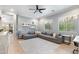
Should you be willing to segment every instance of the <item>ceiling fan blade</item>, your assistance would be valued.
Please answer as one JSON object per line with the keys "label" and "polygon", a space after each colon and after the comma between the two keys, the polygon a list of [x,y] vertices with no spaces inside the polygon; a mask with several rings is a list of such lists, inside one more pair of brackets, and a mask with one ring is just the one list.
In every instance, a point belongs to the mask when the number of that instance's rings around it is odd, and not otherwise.
{"label": "ceiling fan blade", "polygon": [[42,9],[38,9],[41,10],[47,10],[44,8]]}
{"label": "ceiling fan blade", "polygon": [[34,13],[35,14],[37,11],[34,12]]}
{"label": "ceiling fan blade", "polygon": [[41,11],[40,13],[42,13]]}
{"label": "ceiling fan blade", "polygon": [[37,10],[35,9],[28,9],[31,10]]}
{"label": "ceiling fan blade", "polygon": [[40,9],[39,11],[41,13],[42,13]]}

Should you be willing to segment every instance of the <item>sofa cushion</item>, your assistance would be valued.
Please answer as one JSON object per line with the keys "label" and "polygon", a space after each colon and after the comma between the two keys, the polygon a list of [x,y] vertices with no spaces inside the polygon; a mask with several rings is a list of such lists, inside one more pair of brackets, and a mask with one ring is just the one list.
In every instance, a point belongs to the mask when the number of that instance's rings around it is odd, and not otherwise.
{"label": "sofa cushion", "polygon": [[58,34],[57,33],[55,37],[57,38],[62,35],[59,33]]}
{"label": "sofa cushion", "polygon": [[41,33],[45,35],[53,36],[53,33],[43,32]]}
{"label": "sofa cushion", "polygon": [[56,38],[56,33],[53,33],[53,38]]}
{"label": "sofa cushion", "polygon": [[42,32],[42,34],[46,35],[48,33],[46,32]]}
{"label": "sofa cushion", "polygon": [[47,35],[52,36],[53,36],[53,33],[47,33]]}
{"label": "sofa cushion", "polygon": [[33,34],[27,34],[23,36],[23,39],[29,39],[37,37],[37,35]]}
{"label": "sofa cushion", "polygon": [[35,34],[35,32],[29,32],[26,34]]}

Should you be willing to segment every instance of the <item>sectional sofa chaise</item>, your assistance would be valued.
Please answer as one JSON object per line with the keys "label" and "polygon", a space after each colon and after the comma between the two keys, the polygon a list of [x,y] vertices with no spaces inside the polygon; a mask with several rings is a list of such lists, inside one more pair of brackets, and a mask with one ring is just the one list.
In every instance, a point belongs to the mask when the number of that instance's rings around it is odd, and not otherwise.
{"label": "sectional sofa chaise", "polygon": [[63,40],[61,35],[60,34],[56,34],[55,37],[53,33],[42,32],[38,34],[34,32],[29,32],[25,34],[21,33],[18,33],[18,38],[24,39],[25,40],[38,37],[43,39],[49,41],[59,44],[63,43]]}

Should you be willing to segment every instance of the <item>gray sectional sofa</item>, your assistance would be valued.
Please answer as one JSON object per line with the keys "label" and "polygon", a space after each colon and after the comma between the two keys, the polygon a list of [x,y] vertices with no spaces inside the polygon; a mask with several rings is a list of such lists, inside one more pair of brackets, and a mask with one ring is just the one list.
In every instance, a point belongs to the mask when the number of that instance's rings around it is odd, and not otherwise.
{"label": "gray sectional sofa", "polygon": [[27,35],[23,35],[23,39],[26,40],[27,39],[36,38],[38,36],[35,34],[25,34]]}
{"label": "gray sectional sofa", "polygon": [[63,43],[63,40],[61,35],[57,34],[56,37],[53,37],[53,34],[49,33],[51,34],[47,34],[43,33],[42,34],[38,34],[38,37],[42,38],[42,39],[50,41],[56,43],[60,44]]}
{"label": "gray sectional sofa", "polygon": [[31,32],[25,33],[24,31],[24,33],[19,31],[17,35],[19,39],[25,39],[23,40],[34,38],[38,36],[34,33],[36,32]]}
{"label": "gray sectional sofa", "polygon": [[[25,40],[38,37],[43,39],[49,41],[60,44],[63,43],[63,40],[61,35],[60,34],[56,34],[55,38],[54,36],[53,38],[53,33],[49,33],[43,32],[39,34],[37,34],[34,32],[30,33],[32,32],[30,32],[26,34],[19,34],[18,37],[19,38],[21,38]],[[19,36],[20,36],[21,37],[19,37]]]}

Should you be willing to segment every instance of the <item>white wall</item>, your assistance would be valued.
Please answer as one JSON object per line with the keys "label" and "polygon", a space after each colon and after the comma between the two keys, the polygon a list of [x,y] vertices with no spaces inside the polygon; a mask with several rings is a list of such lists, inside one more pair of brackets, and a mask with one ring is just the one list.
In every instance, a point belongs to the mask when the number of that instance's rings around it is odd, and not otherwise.
{"label": "white wall", "polygon": [[[22,24],[28,25],[26,24],[32,24],[32,22],[34,22],[35,28],[36,31],[37,29],[38,23],[37,19],[33,19],[21,16],[18,16],[18,30],[21,30],[23,25]],[[26,31],[29,31],[27,30],[31,31],[33,30],[25,28]]]}
{"label": "white wall", "polygon": [[[40,28],[38,28],[42,31],[44,31],[45,30],[44,25],[46,21],[48,22],[52,22],[51,25],[52,27],[51,32],[53,32],[65,34],[79,34],[79,12],[79,8],[77,8],[75,9],[69,10],[65,12],[58,14],[56,14],[56,15],[43,18],[44,19],[41,18],[40,24]],[[77,25],[75,31],[64,32],[60,32],[59,29],[59,20],[61,20],[61,18],[68,17],[70,16],[74,16],[76,21],[77,18],[76,24]],[[78,16],[78,17],[77,17],[77,16]]]}
{"label": "white wall", "polygon": [[[71,15],[75,16],[75,17],[75,18],[79,19],[79,18],[76,17],[76,16],[79,16],[79,8],[77,8],[75,9],[66,11],[66,12],[61,13],[57,15],[56,13],[56,15],[43,18],[40,18],[40,21],[38,23],[38,19],[30,19],[23,17],[19,17],[18,20],[19,23],[18,24],[19,29],[20,27],[23,23],[30,24],[31,24],[33,20],[37,26],[37,28],[41,31],[45,31],[45,23],[47,22],[51,23],[51,29],[52,27],[51,32],[54,32],[59,33],[60,31],[59,32],[59,28],[58,24],[59,26],[58,22],[60,19],[68,16],[73,16]],[[78,32],[79,34],[79,29],[78,24],[79,26],[79,20],[77,23],[77,27],[76,31],[72,32],[74,33]],[[66,34],[70,32],[62,32],[62,34],[65,33]],[[71,31],[70,34],[72,33]]]}
{"label": "white wall", "polygon": [[2,22],[5,23],[11,23],[9,24],[13,23],[13,16],[7,15],[3,15],[1,16],[2,18]]}

